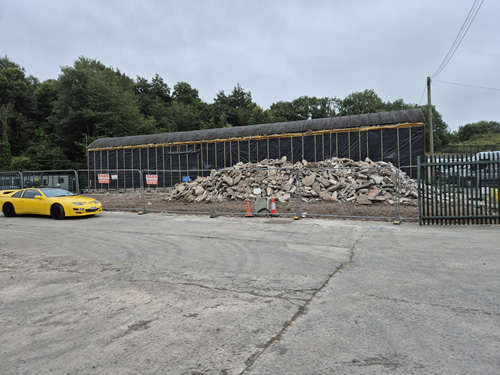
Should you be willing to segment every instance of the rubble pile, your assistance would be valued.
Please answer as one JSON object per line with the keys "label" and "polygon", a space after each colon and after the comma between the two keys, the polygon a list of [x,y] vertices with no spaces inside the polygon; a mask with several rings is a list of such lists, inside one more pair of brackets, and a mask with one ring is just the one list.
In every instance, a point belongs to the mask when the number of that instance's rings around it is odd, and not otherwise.
{"label": "rubble pile", "polygon": [[[354,201],[360,204],[371,204],[378,201],[383,201],[393,204],[396,198],[397,184],[399,179],[399,201],[403,204],[415,204],[418,197],[417,190],[417,183],[406,175],[403,171],[399,171],[390,163],[380,161],[375,163],[369,159],[357,162],[346,158],[334,158],[315,163],[309,163],[305,160],[292,164],[284,156],[281,160],[268,159],[255,163],[239,163],[229,170],[213,171],[213,182],[211,176],[205,177],[198,177],[194,181],[177,184],[162,199],[167,201],[184,200],[188,202],[209,202],[213,199],[212,192],[215,188],[215,200],[220,201],[243,200],[259,197],[273,197],[281,202],[288,202],[298,196],[305,202],[317,202],[321,201],[336,202],[347,202]],[[297,195],[298,184],[300,189]]]}

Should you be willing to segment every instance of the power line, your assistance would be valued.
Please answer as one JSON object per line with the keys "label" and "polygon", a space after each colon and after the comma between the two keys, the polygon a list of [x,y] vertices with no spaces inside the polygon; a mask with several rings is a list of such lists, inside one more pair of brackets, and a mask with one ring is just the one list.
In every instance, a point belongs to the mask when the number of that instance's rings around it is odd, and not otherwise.
{"label": "power line", "polygon": [[436,77],[447,65],[453,56],[463,40],[474,20],[482,5],[485,0],[475,0],[456,38],[446,56],[437,70],[431,78]]}
{"label": "power line", "polygon": [[450,82],[443,81],[437,80],[432,80],[435,82],[443,83],[448,84],[462,86],[474,88],[483,89],[489,90],[500,91],[500,88],[494,88],[478,86],[465,84]]}
{"label": "power line", "polygon": [[420,107],[423,98],[425,94],[427,87],[424,86],[424,89],[420,98],[420,100],[418,104]]}

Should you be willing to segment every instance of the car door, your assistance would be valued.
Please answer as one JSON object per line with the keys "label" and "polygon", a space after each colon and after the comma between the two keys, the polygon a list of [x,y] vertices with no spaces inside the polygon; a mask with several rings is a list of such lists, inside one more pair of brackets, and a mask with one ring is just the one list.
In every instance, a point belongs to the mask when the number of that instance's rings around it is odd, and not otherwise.
{"label": "car door", "polygon": [[[45,198],[43,194],[37,189],[26,189],[20,200],[18,204],[18,208],[15,210],[20,214],[42,214],[45,203]],[[36,198],[34,196],[41,196],[43,199]]]}

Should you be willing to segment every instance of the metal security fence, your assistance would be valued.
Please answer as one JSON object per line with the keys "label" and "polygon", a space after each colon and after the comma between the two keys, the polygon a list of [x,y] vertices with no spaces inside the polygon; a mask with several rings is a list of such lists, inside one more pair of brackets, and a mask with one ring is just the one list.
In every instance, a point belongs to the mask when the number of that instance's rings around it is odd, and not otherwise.
{"label": "metal security fence", "polygon": [[95,169],[91,170],[87,169],[81,169],[77,171],[79,177],[80,185],[86,187],[82,189],[85,192],[119,191],[127,191],[127,189],[131,191],[139,190],[143,190],[143,178],[142,171],[135,169]]}
{"label": "metal security fence", "polygon": [[[298,173],[298,168],[276,167],[271,166],[258,168],[228,168],[212,171],[210,178],[212,182],[212,216],[219,215],[273,216],[295,216],[300,197],[297,193]],[[276,208],[278,205],[280,209],[279,214]],[[235,206],[235,202],[241,202]]]}
{"label": "metal security fence", "polygon": [[299,196],[297,210],[298,216],[351,218],[366,219],[381,219],[399,222],[403,219],[417,219],[410,217],[403,217],[401,213],[401,203],[409,204],[416,199],[402,198],[403,193],[414,189],[416,194],[416,186],[408,179],[403,183],[400,170],[392,166],[380,167],[373,166],[367,167],[352,166],[339,168],[304,168],[300,170],[297,186]]}
{"label": "metal security fence", "polygon": [[31,187],[60,187],[73,192],[79,192],[78,173],[74,170],[40,170],[38,171],[23,171],[21,172],[23,182],[22,187],[26,188]]}
{"label": "metal security fence", "polygon": [[500,152],[481,152],[475,155],[450,155],[435,159],[418,160],[419,202],[419,224],[438,224],[442,225],[455,224],[500,224],[499,201],[500,179]]}
{"label": "metal security fence", "polygon": [[78,173],[74,170],[41,170],[37,171],[8,171],[0,172],[0,190],[13,189],[19,189],[33,187],[60,187],[75,192],[79,191]]}
{"label": "metal security fence", "polygon": [[15,189],[19,189],[23,187],[23,180],[22,173],[18,171],[13,171],[11,172],[0,172],[0,190]]}
{"label": "metal security fence", "polygon": [[[277,168],[273,167],[259,168],[229,168],[218,170],[212,170],[210,176],[203,176],[201,172],[195,177],[185,176],[185,182],[165,190],[156,183],[160,176],[150,175],[151,171],[141,171],[147,182],[144,185],[144,203],[143,212],[156,212],[209,214],[213,217],[220,215],[251,216],[276,216],[301,218],[306,217],[328,217],[390,220],[399,222],[403,219],[417,219],[416,215],[412,217],[402,217],[401,212],[401,204],[416,202],[416,183],[407,178],[402,182],[399,169],[393,167],[347,168],[295,168]],[[408,184],[412,185],[412,199],[407,197],[410,191]],[[363,204],[358,203],[360,195],[364,198]],[[169,173],[174,171],[159,171],[158,175],[164,172]]]}
{"label": "metal security fence", "polygon": [[[142,213],[159,212],[208,215],[215,217],[219,215],[281,217],[327,217],[392,220],[397,222],[415,217],[403,217],[401,207],[415,199],[407,197],[413,193],[410,180],[406,174],[393,166],[381,167],[376,166],[335,168],[306,167],[296,164],[290,167],[267,165],[251,168],[241,164],[231,168],[207,171],[203,169],[198,170],[116,169],[89,170],[2,172],[0,177],[6,186],[25,187],[62,187],[81,194],[90,194],[103,203],[105,210],[128,210]],[[174,175],[178,183],[172,184]]]}

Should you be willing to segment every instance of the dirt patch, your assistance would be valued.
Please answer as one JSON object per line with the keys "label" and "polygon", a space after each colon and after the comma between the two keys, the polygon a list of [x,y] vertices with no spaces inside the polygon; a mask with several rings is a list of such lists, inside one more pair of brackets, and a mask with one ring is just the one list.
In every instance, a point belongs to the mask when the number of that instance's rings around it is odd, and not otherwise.
{"label": "dirt patch", "polygon": [[[137,192],[123,193],[111,192],[109,193],[96,193],[89,195],[102,203],[105,210],[132,211],[136,212],[143,211],[189,214],[204,214],[209,215],[214,212],[212,203],[203,202],[199,203],[189,203],[181,201],[173,201],[169,202],[164,200],[165,195],[161,193],[145,193],[143,198],[141,194]],[[365,218],[387,220],[393,220],[396,216],[396,206],[383,202],[375,202],[371,205],[361,205],[354,202],[343,203],[339,202],[299,202],[292,201],[286,203],[276,202],[276,209],[279,215],[294,217],[299,212],[301,216],[312,217],[319,215],[329,215],[326,217],[336,217],[360,219]],[[247,210],[246,201],[224,201],[216,203],[215,208],[216,213],[222,215],[245,215]],[[400,216],[406,219],[418,219],[418,208],[416,203],[411,205],[400,205]],[[252,201],[251,202],[251,211],[255,214]]]}

